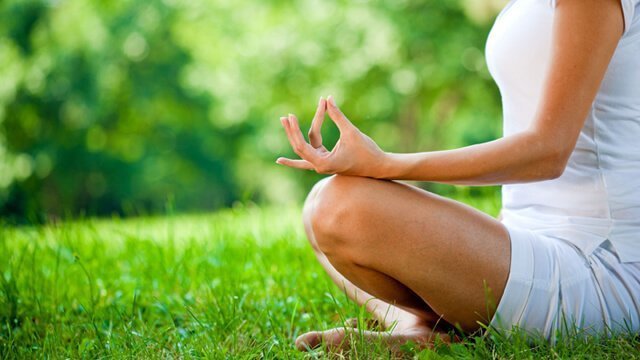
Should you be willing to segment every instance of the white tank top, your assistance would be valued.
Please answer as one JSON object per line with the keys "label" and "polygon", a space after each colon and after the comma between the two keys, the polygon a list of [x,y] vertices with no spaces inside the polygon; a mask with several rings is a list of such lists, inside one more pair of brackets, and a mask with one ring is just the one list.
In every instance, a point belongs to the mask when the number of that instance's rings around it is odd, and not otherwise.
{"label": "white tank top", "polygon": [[[622,36],[563,175],[553,180],[503,186],[503,218],[505,223],[528,228],[537,233],[557,237],[571,242],[588,255],[605,240],[610,240],[623,262],[640,262],[640,0],[621,0],[624,12],[625,28]],[[535,116],[551,54],[552,26],[556,0],[512,0],[498,17],[487,41],[486,52],[488,67],[499,87],[502,96],[504,131],[505,136],[525,130]]]}

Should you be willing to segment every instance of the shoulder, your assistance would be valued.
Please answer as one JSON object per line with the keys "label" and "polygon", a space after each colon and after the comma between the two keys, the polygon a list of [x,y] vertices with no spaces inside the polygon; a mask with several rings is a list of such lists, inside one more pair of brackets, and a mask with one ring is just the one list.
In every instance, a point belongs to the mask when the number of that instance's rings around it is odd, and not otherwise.
{"label": "shoulder", "polygon": [[[640,17],[640,0],[599,0],[600,5],[604,6],[611,5],[616,5],[618,8],[624,23],[624,27],[623,34],[626,34],[630,30],[632,26],[640,26],[640,20],[637,19]],[[568,2],[576,2],[576,0],[549,0],[552,7],[556,8],[560,4],[564,5]],[[579,3],[584,1],[577,0]]]}

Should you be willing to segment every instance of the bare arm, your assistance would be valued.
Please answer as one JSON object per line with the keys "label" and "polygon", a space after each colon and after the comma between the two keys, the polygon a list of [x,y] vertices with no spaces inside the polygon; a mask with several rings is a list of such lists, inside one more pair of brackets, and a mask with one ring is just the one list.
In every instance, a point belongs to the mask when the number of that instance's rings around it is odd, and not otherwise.
{"label": "bare arm", "polygon": [[486,143],[449,151],[412,154],[389,154],[380,178],[424,180],[462,184],[506,184],[550,179],[560,176],[575,145],[579,134],[622,32],[623,24],[619,0],[561,0],[556,11],[553,37],[552,60],[539,111],[531,126],[527,131]]}
{"label": "bare arm", "polygon": [[[318,172],[372,177],[386,179],[430,181],[456,184],[479,185],[516,183],[545,180],[560,176],[576,143],[585,119],[612,57],[623,29],[623,19],[619,0],[560,0],[555,13],[551,62],[538,112],[529,129],[523,132],[485,143],[453,150],[408,154],[383,153],[372,140],[355,128],[336,106],[334,101],[320,102],[310,133],[311,145],[305,142],[300,132],[297,119],[293,116],[281,119],[293,148],[302,160],[279,159],[278,163],[296,168],[311,169]],[[330,152],[321,146],[319,131],[325,110],[340,129],[341,137],[335,148]]]}

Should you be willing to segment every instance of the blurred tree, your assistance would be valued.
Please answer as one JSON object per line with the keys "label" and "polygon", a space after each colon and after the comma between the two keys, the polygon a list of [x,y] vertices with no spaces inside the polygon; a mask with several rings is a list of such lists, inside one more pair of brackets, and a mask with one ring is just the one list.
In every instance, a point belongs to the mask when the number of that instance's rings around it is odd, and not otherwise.
{"label": "blurred tree", "polygon": [[[251,0],[134,1],[44,0],[6,0],[0,4],[0,44],[0,88],[0,215],[17,217],[84,213],[97,214],[121,213],[132,214],[162,211],[168,200],[179,210],[213,209],[240,200],[267,202],[299,201],[317,176],[281,168],[272,163],[279,154],[291,154],[277,118],[294,111],[304,120],[311,118],[318,96],[335,95],[351,119],[389,151],[418,151],[461,146],[495,138],[500,132],[499,95],[486,70],[482,51],[491,16],[472,16],[479,0],[439,2],[435,0],[382,2],[323,0],[298,0],[266,2]],[[330,143],[337,139],[336,129],[327,125],[326,136]],[[433,187],[440,192],[454,191],[449,187]]]}

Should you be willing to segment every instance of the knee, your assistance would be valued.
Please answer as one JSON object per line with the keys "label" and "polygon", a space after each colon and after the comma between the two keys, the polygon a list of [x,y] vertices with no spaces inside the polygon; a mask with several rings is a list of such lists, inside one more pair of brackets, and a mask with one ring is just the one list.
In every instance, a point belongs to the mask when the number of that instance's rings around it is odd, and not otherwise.
{"label": "knee", "polygon": [[360,199],[359,193],[364,187],[363,182],[376,180],[337,175],[319,181],[311,191],[305,203],[303,214],[306,229],[313,234],[309,237],[315,250],[326,254],[338,252],[338,248],[345,246],[353,237],[358,227],[364,204]]}
{"label": "knee", "polygon": [[315,184],[309,193],[304,203],[302,214],[304,228],[308,239],[312,247],[316,252],[321,252],[316,239],[315,231],[313,229],[313,224],[316,211],[316,205],[318,201],[318,198],[324,187],[331,178],[329,177],[321,180]]}

